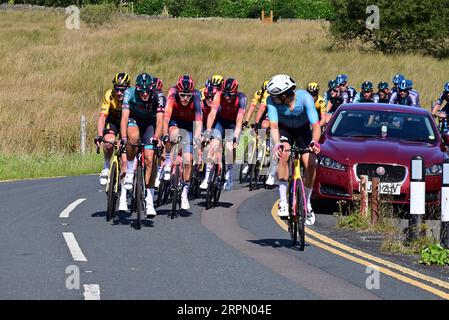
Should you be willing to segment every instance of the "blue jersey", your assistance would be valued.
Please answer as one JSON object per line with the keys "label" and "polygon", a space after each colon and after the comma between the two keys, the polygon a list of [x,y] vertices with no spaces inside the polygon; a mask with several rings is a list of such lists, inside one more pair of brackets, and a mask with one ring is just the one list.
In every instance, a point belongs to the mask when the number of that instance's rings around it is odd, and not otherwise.
{"label": "blue jersey", "polygon": [[267,99],[267,105],[269,121],[278,123],[284,127],[291,128],[298,128],[308,124],[319,124],[319,119],[313,98],[306,90],[295,90],[296,98],[293,111],[292,112],[287,104],[275,104],[270,95]]}
{"label": "blue jersey", "polygon": [[404,98],[400,97],[398,92],[395,92],[391,95],[389,103],[392,104],[397,104],[410,106],[415,107],[420,107],[419,102],[419,96],[414,92],[410,91],[408,95]]}

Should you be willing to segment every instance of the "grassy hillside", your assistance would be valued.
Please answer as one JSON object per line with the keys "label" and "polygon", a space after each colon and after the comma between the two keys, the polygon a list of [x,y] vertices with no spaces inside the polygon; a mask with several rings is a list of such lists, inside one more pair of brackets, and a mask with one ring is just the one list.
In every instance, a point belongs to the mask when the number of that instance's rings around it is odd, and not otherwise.
{"label": "grassy hillside", "polygon": [[124,70],[132,74],[133,79],[137,72],[146,71],[163,79],[166,91],[181,74],[190,73],[201,86],[209,75],[215,73],[236,77],[240,82],[242,91],[251,96],[265,78],[277,73],[290,73],[302,87],[309,81],[318,81],[324,89],[328,80],[341,72],[349,75],[351,84],[357,88],[364,79],[376,82],[383,80],[391,81],[393,74],[400,72],[414,80],[415,86],[421,93],[423,105],[430,106],[430,101],[436,99],[444,82],[448,80],[449,61],[438,61],[432,58],[412,55],[386,56],[376,53],[345,50],[341,51],[330,51],[327,26],[321,22],[306,21],[282,22],[267,26],[257,21],[219,20],[148,20],[116,19],[111,26],[92,29],[82,24],[80,30],[66,30],[65,25],[65,16],[61,14],[40,12],[0,12],[0,72],[3,82],[0,88],[0,134],[2,138],[0,153],[7,154],[15,152],[54,153],[70,153],[79,149],[79,118],[83,114],[89,118],[89,142],[95,135],[95,127],[101,96],[110,86],[113,73]]}

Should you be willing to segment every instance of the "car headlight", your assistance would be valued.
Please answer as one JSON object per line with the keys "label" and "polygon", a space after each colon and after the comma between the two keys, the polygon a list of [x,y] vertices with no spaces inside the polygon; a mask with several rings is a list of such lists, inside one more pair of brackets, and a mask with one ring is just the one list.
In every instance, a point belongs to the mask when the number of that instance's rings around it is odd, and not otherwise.
{"label": "car headlight", "polygon": [[319,162],[320,166],[328,168],[333,169],[344,171],[346,170],[346,166],[336,161],[329,157],[323,156],[321,156]]}
{"label": "car headlight", "polygon": [[442,165],[440,164],[435,164],[425,169],[425,174],[428,175],[438,175],[442,174]]}

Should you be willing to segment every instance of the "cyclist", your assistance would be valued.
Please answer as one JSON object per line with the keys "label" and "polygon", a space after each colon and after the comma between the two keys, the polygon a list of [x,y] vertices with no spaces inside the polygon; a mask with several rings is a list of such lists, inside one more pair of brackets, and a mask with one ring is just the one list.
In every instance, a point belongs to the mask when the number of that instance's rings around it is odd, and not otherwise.
{"label": "cyclist", "polygon": [[315,107],[317,111],[319,118],[321,127],[325,124],[326,118],[327,109],[326,108],[326,104],[324,98],[319,95],[319,87],[318,83],[314,82],[312,82],[307,85],[307,92],[312,95],[313,98],[315,103]]}
{"label": "cyclist", "polygon": [[409,79],[406,80],[409,87],[410,88],[410,92],[414,94],[415,94],[416,98],[416,105],[417,107],[421,107],[420,105],[420,101],[419,92],[417,90],[413,89],[413,81]]}
{"label": "cyclist", "polygon": [[[104,141],[114,142],[116,137],[119,133],[120,127],[121,111],[125,90],[129,87],[130,81],[130,76],[125,73],[117,73],[112,80],[113,85],[113,89],[107,90],[103,98],[100,114],[98,121],[97,128],[98,134],[94,142],[100,147],[101,142]],[[100,175],[100,185],[106,185],[107,183],[109,172],[110,162],[113,152],[113,146],[110,144],[103,144],[104,161],[104,165]],[[123,160],[122,165],[126,165],[126,155],[123,155]]]}
{"label": "cyclist", "polygon": [[223,76],[219,75],[220,74],[216,74],[206,80],[205,85],[204,87],[200,89],[201,95],[201,99],[203,100],[205,99],[204,92],[205,88],[211,84],[217,88],[220,89],[222,84],[224,80]]}
{"label": "cyclist", "polygon": [[[439,99],[437,100],[432,112],[433,115],[436,116],[441,112],[445,115],[449,113],[449,82],[447,82],[444,86],[444,90],[440,95]],[[444,108],[443,106],[444,103]]]}
{"label": "cyclist", "polygon": [[[245,121],[243,123],[243,127],[247,126],[247,125],[253,114],[256,108],[257,104],[259,104],[259,108],[256,114],[255,119],[251,126],[256,130],[260,128],[265,130],[269,129],[269,122],[267,117],[266,100],[269,95],[266,88],[267,88],[268,80],[265,80],[260,89],[256,91],[250,105],[245,117]],[[267,177],[266,184],[271,186],[274,185],[275,165],[271,164]],[[243,174],[247,174],[249,167],[247,163],[242,171]]]}
{"label": "cyclist", "polygon": [[283,149],[290,149],[290,146],[295,142],[297,147],[304,148],[309,147],[313,153],[302,154],[301,159],[304,164],[305,190],[306,203],[308,208],[308,215],[306,221],[308,225],[314,224],[315,217],[311,206],[310,199],[315,178],[316,160],[316,155],[320,150],[320,146],[318,143],[321,133],[317,112],[315,108],[312,96],[304,90],[296,90],[296,83],[289,75],[275,75],[270,81],[267,88],[271,96],[267,99],[268,113],[273,141],[275,145],[273,149],[275,155],[279,158],[278,173],[280,201],[278,215],[284,217],[289,216],[287,197],[287,192],[289,173],[288,162],[290,154]]}
{"label": "cyclist", "polygon": [[355,97],[353,103],[358,103],[379,102],[379,97],[377,94],[373,94],[373,83],[369,81],[366,81],[362,83],[361,88],[361,92],[357,93]]}
{"label": "cyclist", "polygon": [[389,86],[387,82],[379,82],[378,87],[377,85],[378,90],[377,94],[379,97],[379,101],[377,102],[384,103],[389,103],[390,97],[391,97],[391,93],[389,89]]}
{"label": "cyclist", "polygon": [[159,140],[162,132],[163,114],[166,102],[166,99],[162,92],[156,89],[153,76],[146,73],[137,75],[135,87],[131,87],[126,90],[122,111],[121,128],[120,130],[123,144],[126,144],[127,160],[127,167],[124,185],[125,189],[130,190],[133,188],[134,169],[134,161],[137,150],[138,149],[130,144],[137,144],[139,137],[145,145],[144,152],[145,164],[146,168],[145,173],[146,197],[145,196],[146,208],[146,215],[151,218],[156,215],[153,202],[154,194],[154,179],[156,166],[153,166],[154,152],[153,141]]}
{"label": "cyclist", "polygon": [[[166,142],[166,155],[164,172],[171,172],[171,158],[170,153],[173,147],[172,141],[176,140],[178,136],[182,136],[183,179],[184,183],[181,196],[181,209],[186,210],[190,209],[190,205],[188,201],[188,193],[191,175],[193,158],[192,141],[194,146],[197,146],[200,141],[203,123],[203,118],[201,106],[201,93],[195,89],[194,83],[192,77],[188,75],[184,75],[179,78],[176,85],[170,89],[164,115],[163,133],[164,133],[163,141]],[[175,162],[178,154],[177,153],[172,155]]]}
{"label": "cyclist", "polygon": [[[228,130],[232,130],[232,141],[226,141],[226,154],[233,154],[233,150],[238,142],[239,137],[242,130],[242,124],[247,102],[247,98],[242,92],[238,91],[238,81],[233,78],[228,78],[223,82],[220,94],[220,104],[213,107],[208,115],[207,126],[205,134],[205,138],[211,135],[214,128],[214,137],[220,136],[220,138],[231,138]],[[231,191],[233,184],[233,158],[231,163],[226,163],[225,180],[224,190]],[[221,150],[214,153],[214,162],[221,163],[222,153],[219,139],[212,139],[210,151]],[[212,164],[207,164],[205,178],[200,186],[201,189],[207,189],[209,176],[211,170]]]}
{"label": "cyclist", "polygon": [[410,106],[415,107],[419,107],[418,102],[418,98],[415,92],[412,92],[411,89],[410,82],[405,79],[404,78],[397,86],[397,91],[396,91],[391,95],[389,103],[392,104],[397,104]]}
{"label": "cyclist", "polygon": [[401,81],[406,79],[405,78],[404,75],[400,74],[396,74],[393,78],[392,81],[394,86],[393,87],[391,90],[391,94],[392,94],[398,91],[398,86]]}
{"label": "cyclist", "polygon": [[331,80],[328,85],[329,85],[328,95],[326,109],[326,118],[325,123],[328,123],[330,119],[335,112],[342,103],[343,105],[344,101],[342,97],[341,98],[341,93],[338,89],[337,83],[335,80]]}
{"label": "cyclist", "polygon": [[357,93],[355,89],[348,84],[348,78],[345,74],[341,74],[337,76],[335,80],[336,80],[337,86],[340,92],[340,96],[342,97],[343,101],[343,103],[352,103],[354,98]]}

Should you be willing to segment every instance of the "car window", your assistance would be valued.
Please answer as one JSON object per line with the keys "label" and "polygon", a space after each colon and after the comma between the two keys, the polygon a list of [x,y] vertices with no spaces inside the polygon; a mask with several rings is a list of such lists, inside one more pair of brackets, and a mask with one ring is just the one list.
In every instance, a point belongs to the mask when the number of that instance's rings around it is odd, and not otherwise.
{"label": "car window", "polygon": [[389,138],[399,139],[413,141],[436,142],[436,135],[428,117],[424,115],[420,115],[403,113],[396,113],[388,111],[352,110],[344,110],[339,113],[330,131],[332,136],[343,137],[381,137],[383,133]]}

